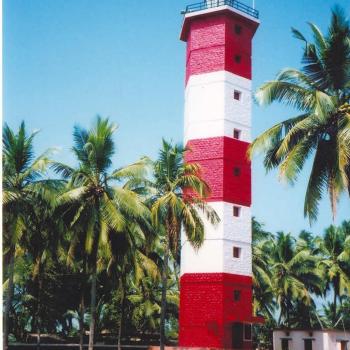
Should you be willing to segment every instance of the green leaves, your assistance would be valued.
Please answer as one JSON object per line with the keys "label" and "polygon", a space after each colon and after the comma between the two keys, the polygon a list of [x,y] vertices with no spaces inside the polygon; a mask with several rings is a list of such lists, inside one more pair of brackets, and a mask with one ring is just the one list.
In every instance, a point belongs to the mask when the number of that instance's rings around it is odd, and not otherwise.
{"label": "green leaves", "polygon": [[345,222],[338,227],[330,226],[322,236],[315,236],[308,232],[302,231],[297,238],[289,234],[278,232],[275,236],[265,232],[259,223],[253,220],[253,269],[254,303],[257,312],[263,313],[269,320],[273,320],[279,314],[279,326],[313,328],[323,327],[327,322],[318,311],[314,300],[315,296],[323,297],[326,302],[328,295],[334,298],[330,317],[332,328],[340,316],[337,312],[336,300],[346,300],[350,287],[350,267],[349,258],[350,238],[349,222]]}
{"label": "green leaves", "polygon": [[143,157],[138,161],[134,163],[124,167],[118,169],[113,172],[109,178],[114,179],[118,181],[129,180],[131,179],[136,180],[141,180],[145,178],[147,174],[148,170],[148,169],[151,165],[151,160],[147,157]]}
{"label": "green leaves", "polygon": [[88,131],[75,125],[73,134],[74,140],[74,144],[73,151],[80,162],[83,168],[91,169],[99,175],[107,171],[111,164],[111,158],[114,153],[114,143],[112,139],[113,134],[117,128],[115,124],[110,122],[108,118],[104,118],[97,116],[95,123],[92,128]]}
{"label": "green leaves", "polygon": [[38,131],[34,132],[28,136],[27,134],[24,121],[23,120],[16,135],[11,128],[5,123],[3,130],[3,151],[5,156],[4,161],[4,169],[11,170],[16,173],[20,173],[24,171],[28,166],[34,157],[33,146],[33,140]]}
{"label": "green leaves", "polygon": [[176,261],[178,258],[178,248],[182,229],[188,241],[194,248],[198,249],[202,244],[204,240],[204,219],[214,224],[218,221],[218,217],[209,208],[205,203],[205,199],[209,192],[209,187],[201,177],[200,172],[200,167],[196,164],[191,163],[187,165],[184,161],[184,155],[186,151],[181,145],[174,145],[164,140],[157,160],[153,165],[153,175],[155,182],[149,186],[153,189],[150,193],[149,203],[150,202],[152,224],[158,232],[164,231],[165,237],[162,239],[164,252],[162,271],[162,290],[160,331],[161,347],[164,340],[166,309],[167,311],[167,302],[171,301],[167,294],[168,274],[168,260],[172,258]]}
{"label": "green leaves", "polygon": [[261,238],[254,244],[253,248],[254,296],[257,300],[258,305],[260,305],[259,310],[265,310],[270,318],[275,306],[274,301],[276,301],[280,314],[279,320],[286,326],[290,326],[289,321],[289,316],[292,310],[294,303],[299,302],[309,305],[312,301],[311,292],[316,292],[321,293],[323,283],[321,270],[317,266],[319,259],[311,253],[307,247],[300,244],[289,234],[279,232],[276,237],[268,238]]}
{"label": "green leaves", "polygon": [[[155,182],[153,186],[156,189],[155,194],[152,198],[152,204],[151,211],[153,224],[157,227],[163,225],[166,229],[172,248],[176,250],[181,228],[183,228],[189,242],[196,248],[200,247],[204,239],[204,223],[203,219],[215,224],[219,221],[218,217],[210,207],[204,201],[210,192],[208,184],[201,178],[199,165],[194,163],[184,163],[183,157],[186,150],[180,145],[172,145],[163,139],[163,146],[160,151],[158,160],[154,164],[154,174]],[[172,254],[176,255],[175,250]]]}
{"label": "green leaves", "polygon": [[33,148],[33,141],[37,132],[28,135],[26,130],[25,123],[22,122],[16,134],[6,123],[3,130],[3,196],[5,226],[4,245],[12,252],[18,244],[24,231],[27,218],[33,211],[39,202],[50,202],[55,197],[54,193],[57,193],[57,189],[61,187],[59,181],[53,180],[44,180],[43,176],[47,168],[51,161],[50,156],[53,150],[47,150],[40,156],[35,159]]}
{"label": "green leaves", "polygon": [[307,112],[313,107],[314,101],[314,97],[312,91],[301,86],[300,85],[291,83],[287,81],[275,80],[277,81],[271,81],[264,84],[260,87],[256,93],[255,97],[260,105],[268,105],[274,102],[280,102],[297,109],[302,111]]}
{"label": "green leaves", "polygon": [[341,193],[348,192],[350,168],[349,112],[346,112],[350,97],[349,91],[350,71],[350,26],[341,10],[335,9],[332,14],[332,20],[328,32],[325,37],[316,25],[309,23],[313,36],[314,42],[310,43],[307,38],[296,29],[292,29],[293,36],[306,43],[302,60],[303,65],[301,70],[288,68],[281,71],[275,80],[264,84],[256,91],[256,100],[262,105],[268,105],[276,101],[292,107],[303,113],[299,116],[277,124],[263,133],[255,139],[249,150],[249,156],[260,152],[264,153],[264,166],[268,171],[274,168],[279,168],[280,178],[285,179],[292,184],[296,181],[298,176],[302,171],[307,160],[314,157],[312,170],[305,196],[304,215],[312,221],[316,220],[318,212],[318,205],[324,194],[328,192],[334,217],[336,213],[336,205]]}

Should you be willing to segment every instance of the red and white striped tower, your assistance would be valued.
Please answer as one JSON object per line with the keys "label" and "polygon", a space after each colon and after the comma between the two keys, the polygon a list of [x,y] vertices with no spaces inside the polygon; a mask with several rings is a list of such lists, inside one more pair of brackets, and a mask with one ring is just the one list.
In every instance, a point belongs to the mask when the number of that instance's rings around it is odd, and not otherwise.
{"label": "red and white striped tower", "polygon": [[211,188],[211,195],[208,200],[222,220],[216,228],[206,222],[205,239],[203,246],[196,252],[183,236],[181,258],[179,346],[192,347],[251,349],[251,324],[256,321],[252,314],[251,213],[251,166],[246,154],[250,142],[252,97],[251,92],[251,65],[252,39],[259,24],[257,11],[234,0],[208,0],[202,3],[188,6],[186,10],[180,39],[187,42],[185,104],[185,143],[192,150],[186,154],[186,161],[200,163],[203,176]]}

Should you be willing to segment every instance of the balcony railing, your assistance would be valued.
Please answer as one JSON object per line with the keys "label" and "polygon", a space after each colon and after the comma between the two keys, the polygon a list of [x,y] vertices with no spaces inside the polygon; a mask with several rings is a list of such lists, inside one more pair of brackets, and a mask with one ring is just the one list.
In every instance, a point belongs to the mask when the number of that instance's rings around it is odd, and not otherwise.
{"label": "balcony railing", "polygon": [[208,0],[197,3],[196,3],[188,5],[183,13],[185,14],[207,9],[214,8],[222,6],[229,6],[240,11],[253,17],[258,19],[259,17],[259,11],[247,5],[235,0]]}

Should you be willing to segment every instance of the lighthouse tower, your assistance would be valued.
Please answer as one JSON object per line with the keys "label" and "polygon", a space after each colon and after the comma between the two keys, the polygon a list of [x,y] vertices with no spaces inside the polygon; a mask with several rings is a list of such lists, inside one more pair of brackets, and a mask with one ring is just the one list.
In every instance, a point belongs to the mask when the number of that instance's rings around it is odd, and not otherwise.
{"label": "lighthouse tower", "polygon": [[258,11],[234,0],[208,0],[201,3],[187,6],[180,39],[187,42],[186,61],[185,116],[184,127],[185,143],[190,150],[186,155],[186,161],[200,163],[202,175],[211,188],[211,195],[208,201],[222,219],[217,227],[205,222],[205,240],[202,247],[196,252],[183,236],[181,256],[179,340],[179,346],[190,347],[252,349],[252,335],[251,326],[256,320],[252,315],[251,208],[251,166],[246,154],[251,138],[251,69],[252,39],[259,24]]}

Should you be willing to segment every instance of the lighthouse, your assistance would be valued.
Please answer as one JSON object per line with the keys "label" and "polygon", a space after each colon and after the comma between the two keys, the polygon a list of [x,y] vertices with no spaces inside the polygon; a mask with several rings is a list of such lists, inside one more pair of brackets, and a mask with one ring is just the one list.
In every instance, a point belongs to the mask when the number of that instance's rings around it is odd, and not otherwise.
{"label": "lighthouse", "polygon": [[207,200],[220,217],[220,223],[216,227],[205,221],[205,239],[201,249],[195,250],[182,236],[180,292],[179,346],[186,347],[248,349],[252,349],[252,324],[257,321],[252,312],[251,194],[251,164],[247,157],[247,150],[251,141],[252,69],[252,40],[259,24],[258,11],[235,0],[208,0],[201,3],[189,5],[184,12],[184,19],[180,39],[186,43],[186,59],[184,140],[189,150],[186,154],[186,161],[198,163],[201,167],[202,175],[211,188],[211,194]]}

